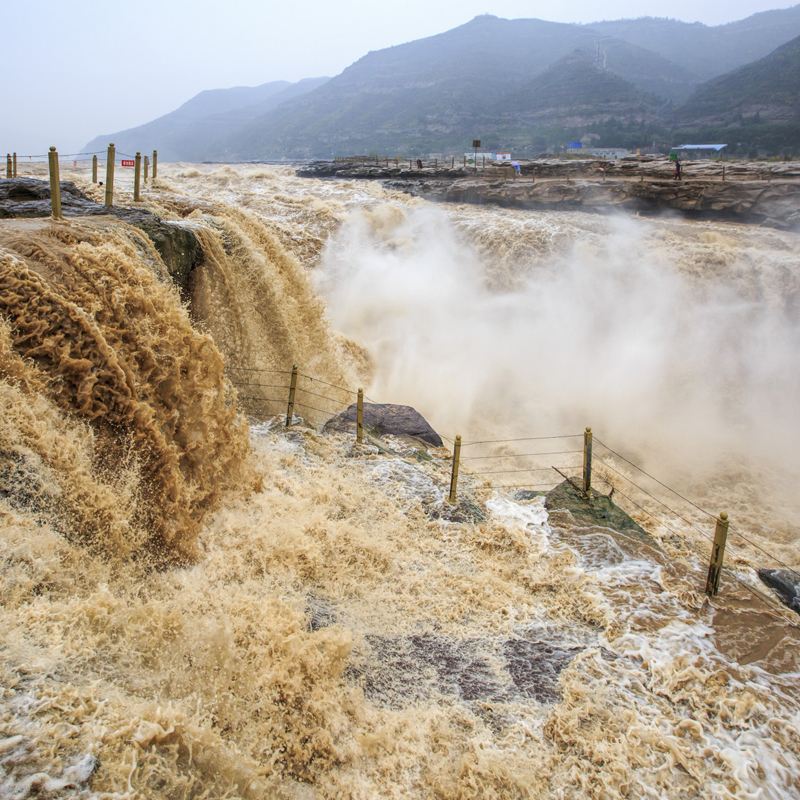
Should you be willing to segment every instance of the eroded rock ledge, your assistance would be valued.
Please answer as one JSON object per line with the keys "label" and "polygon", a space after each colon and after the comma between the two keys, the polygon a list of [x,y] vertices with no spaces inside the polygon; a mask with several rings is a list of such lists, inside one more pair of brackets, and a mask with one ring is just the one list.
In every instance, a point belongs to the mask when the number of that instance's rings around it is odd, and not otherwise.
{"label": "eroded rock ledge", "polygon": [[[162,258],[172,278],[182,291],[187,290],[189,275],[202,259],[202,248],[199,240],[191,229],[179,223],[166,221],[149,211],[139,208],[114,207],[110,209],[90,199],[71,182],[61,181],[62,212],[65,217],[78,216],[111,215],[142,230],[152,241]],[[49,217],[51,213],[49,183],[38,179],[27,177],[23,178],[0,179],[0,218],[24,218]]]}
{"label": "eroded rock ledge", "polygon": [[405,192],[434,201],[494,205],[517,208],[551,210],[563,209],[608,212],[616,209],[644,214],[672,211],[691,218],[728,220],[785,229],[800,228],[800,165],[794,163],[768,164],[724,164],[717,162],[686,166],[684,181],[673,181],[671,163],[664,158],[646,161],[543,161],[524,164],[521,175],[514,180],[511,168],[492,167],[475,172],[461,168],[426,166],[421,170],[386,163],[318,162],[305,166],[296,173],[302,177],[379,179],[388,188]]}

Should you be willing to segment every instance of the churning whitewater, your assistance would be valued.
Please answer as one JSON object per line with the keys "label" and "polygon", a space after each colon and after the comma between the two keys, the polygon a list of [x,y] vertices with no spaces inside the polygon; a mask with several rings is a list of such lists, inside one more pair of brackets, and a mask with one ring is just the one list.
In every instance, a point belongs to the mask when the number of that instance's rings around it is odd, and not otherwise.
{"label": "churning whitewater", "polygon": [[[366,182],[301,180],[284,168],[171,165],[144,206],[195,233],[203,252],[186,285],[175,287],[162,257],[142,231],[110,218],[4,221],[0,230],[0,475],[0,617],[0,793],[3,797],[234,798],[791,798],[800,795],[798,626],[788,611],[752,596],[765,550],[797,568],[800,511],[796,497],[799,383],[794,361],[800,342],[797,234],[739,225],[428,204]],[[459,505],[448,505],[449,451],[394,438],[357,447],[352,434],[321,430],[326,418],[355,399],[338,387],[361,387],[371,399],[413,405],[443,434],[470,442],[556,434],[558,447],[584,428],[703,507],[726,511],[744,535],[729,563],[733,577],[712,605],[703,594],[710,522],[692,505],[676,519],[658,507],[667,496],[639,497],[605,523],[580,517],[563,486],[552,493],[518,492],[465,468]],[[608,451],[604,492],[631,493],[627,463]],[[285,430],[287,376],[295,363],[301,370],[296,424]],[[502,459],[511,444],[466,446],[473,458]],[[90,195],[98,190],[76,173],[77,183]]]}

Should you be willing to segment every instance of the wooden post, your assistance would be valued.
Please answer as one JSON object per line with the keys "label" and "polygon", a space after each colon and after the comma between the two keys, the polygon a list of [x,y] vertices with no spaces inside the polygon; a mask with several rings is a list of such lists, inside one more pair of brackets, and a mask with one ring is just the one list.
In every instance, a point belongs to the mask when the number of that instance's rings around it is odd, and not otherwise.
{"label": "wooden post", "polygon": [[364,396],[363,389],[359,387],[357,395],[357,403],[356,426],[357,441],[359,444],[363,443],[363,406]]}
{"label": "wooden post", "polygon": [[145,185],[148,180],[149,166],[150,160],[149,162],[149,158],[146,154],[144,157],[143,172],[143,179]]}
{"label": "wooden post", "polygon": [[466,157],[464,154],[463,159],[463,168],[466,169]]}
{"label": "wooden post", "polygon": [[93,155],[92,162],[92,182],[97,185],[98,179],[98,162],[97,155]]}
{"label": "wooden post", "polygon": [[140,151],[135,154],[134,190],[134,202],[140,202],[141,171],[142,159]]}
{"label": "wooden post", "polygon": [[11,155],[7,153],[6,164],[6,178],[12,178],[12,162]]}
{"label": "wooden post", "polygon": [[114,144],[109,144],[107,151],[106,180],[105,191],[105,206],[110,208],[113,204],[114,182],[114,177],[115,161],[116,157]]}
{"label": "wooden post", "polygon": [[62,218],[60,188],[60,178],[58,158],[58,154],[55,146],[51,146],[48,155],[50,186],[52,217],[57,220]]}
{"label": "wooden post", "polygon": [[450,489],[448,501],[451,504],[455,504],[457,495],[457,487],[459,468],[461,444],[461,436],[457,434],[454,444]]}
{"label": "wooden post", "polygon": [[713,597],[718,593],[722,568],[729,523],[727,513],[721,512],[716,521],[715,531],[705,591],[709,597]]}
{"label": "wooden post", "polygon": [[157,177],[158,158],[158,154],[157,150],[153,150],[152,157],[152,182],[154,183]]}
{"label": "wooden post", "polygon": [[722,181],[725,182],[725,166],[723,163],[722,170]]}
{"label": "wooden post", "polygon": [[12,155],[12,177],[16,178],[17,176],[17,155],[15,151]]}
{"label": "wooden post", "polygon": [[285,426],[290,428],[294,414],[295,398],[298,373],[298,369],[296,365],[293,365],[292,370],[289,391],[289,396],[287,409],[286,422]]}
{"label": "wooden post", "polygon": [[589,495],[591,490],[592,452],[592,441],[593,437],[591,427],[586,427],[584,435],[583,466],[583,490],[585,494]]}
{"label": "wooden post", "polygon": [[452,156],[451,159],[451,169],[455,168],[454,167],[454,156]]}
{"label": "wooden post", "polygon": [[412,165],[412,161],[413,160],[409,159],[409,169],[411,170],[413,169]]}

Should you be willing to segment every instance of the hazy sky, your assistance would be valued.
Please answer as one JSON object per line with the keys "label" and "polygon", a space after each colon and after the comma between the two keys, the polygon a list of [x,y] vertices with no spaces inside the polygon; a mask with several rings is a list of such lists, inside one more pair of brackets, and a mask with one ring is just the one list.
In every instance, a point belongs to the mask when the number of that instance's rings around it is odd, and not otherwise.
{"label": "hazy sky", "polygon": [[548,3],[517,0],[199,0],[1,0],[0,5],[2,40],[0,55],[4,76],[0,105],[0,152],[41,153],[52,143],[63,153],[76,151],[96,135],[135,126],[171,110],[202,89],[257,84],[276,79],[294,80],[317,75],[334,75],[368,51],[442,32],[485,12],[508,18],[533,17],[568,23],[653,15],[719,25],[770,8],[793,5],[767,0],[673,0],[668,4],[647,0],[609,0],[601,5],[585,0],[562,0]]}

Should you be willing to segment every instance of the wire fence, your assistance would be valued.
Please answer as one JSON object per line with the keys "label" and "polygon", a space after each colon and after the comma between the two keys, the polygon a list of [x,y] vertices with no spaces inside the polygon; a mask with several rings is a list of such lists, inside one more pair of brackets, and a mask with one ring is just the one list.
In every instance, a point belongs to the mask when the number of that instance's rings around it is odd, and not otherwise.
{"label": "wire fence", "polygon": [[[454,450],[450,461],[458,462],[454,471],[457,478],[459,468],[475,486],[499,491],[522,490],[545,494],[567,481],[579,492],[592,496],[592,490],[585,491],[586,433],[570,433],[460,442],[460,437],[441,436]],[[590,484],[606,486],[606,496],[645,527],[655,530],[663,529],[676,536],[702,564],[706,556],[697,550],[695,537],[713,543],[715,538],[708,529],[709,523],[718,519],[717,515],[599,439],[593,439],[594,450],[589,452]],[[292,410],[292,424],[301,418],[321,428],[329,419],[358,403],[358,390],[328,381],[297,370],[292,391],[292,370],[238,366],[228,369],[241,398],[260,414],[283,415]],[[800,625],[785,615],[790,612],[727,566],[721,565],[722,572],[761,604],[769,614],[800,629]],[[752,548],[800,580],[800,572],[767,550],[737,528],[730,527],[730,538]],[[725,548],[728,556],[745,564],[747,560],[736,544],[728,543]],[[454,487],[451,481],[451,499],[454,495]]]}

